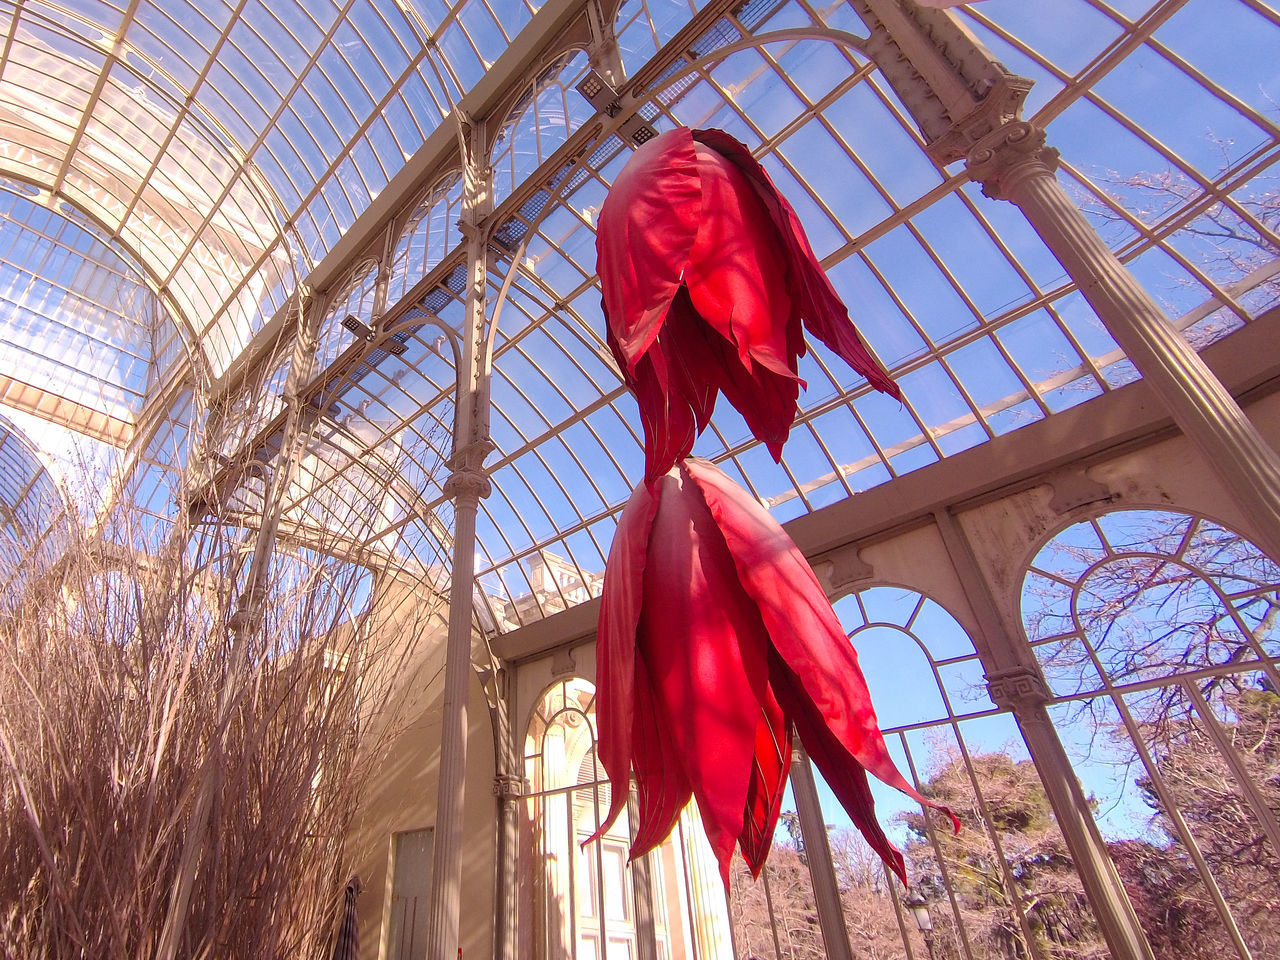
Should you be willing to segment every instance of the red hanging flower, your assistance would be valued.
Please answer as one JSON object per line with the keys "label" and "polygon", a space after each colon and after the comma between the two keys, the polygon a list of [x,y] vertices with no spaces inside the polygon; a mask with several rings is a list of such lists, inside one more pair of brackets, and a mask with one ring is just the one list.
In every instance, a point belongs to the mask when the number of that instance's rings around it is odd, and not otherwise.
{"label": "red hanging flower", "polygon": [[901,776],[888,754],[855,653],[809,564],[777,522],[751,497],[708,461],[692,458],[636,488],[621,516],[607,563],[597,641],[598,755],[611,781],[613,802],[600,837],[627,803],[630,770],[634,767],[640,809],[632,857],[651,850],[669,834],[682,808],[694,796],[726,884],[735,842],[754,875],[763,867],[778,817],[790,761],[793,729],[860,831],[905,883],[904,862],[875,819],[866,770],[931,807]]}
{"label": "red hanging flower", "polygon": [[802,325],[879,389],[898,398],[898,390],[860,340],[843,305],[811,249],[794,211],[744,145],[722,131],[679,128],[662,134],[637,149],[615,181],[599,215],[597,235],[598,264],[609,343],[629,388],[637,395],[646,438],[646,479],[658,478],[689,451],[709,420],[719,391],[737,408],[754,434],[778,460],[797,411],[798,359],[806,350]]}

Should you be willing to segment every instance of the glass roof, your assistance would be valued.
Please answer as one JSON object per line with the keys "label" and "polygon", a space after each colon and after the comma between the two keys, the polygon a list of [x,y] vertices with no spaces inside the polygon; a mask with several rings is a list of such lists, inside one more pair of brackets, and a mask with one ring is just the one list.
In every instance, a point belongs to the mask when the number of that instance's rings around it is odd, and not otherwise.
{"label": "glass roof", "polygon": [[[855,41],[867,31],[849,3],[781,0],[695,6],[684,0],[625,0],[616,14],[622,82],[650,126],[720,126],[748,144],[794,206],[861,332],[904,390],[902,404],[875,393],[817,343],[802,361],[802,413],[780,466],[755,444],[733,409],[722,403],[694,452],[715,460],[785,522],[1128,384],[1138,374],[1015,206],[986,199],[957,164],[943,169],[929,159],[910,115]],[[246,2],[241,13],[181,3],[12,7],[13,52],[0,75],[0,121],[29,141],[39,127],[46,152],[0,148],[0,170],[65,197],[104,225],[158,277],[214,373],[224,370],[305,276],[389,183],[461,94],[474,86],[524,27],[554,13],[515,3],[368,3],[290,7]],[[1059,179],[1178,326],[1200,348],[1250,322],[1280,300],[1275,165],[1280,155],[1280,13],[1258,0],[1066,0],[1047,8],[1016,0],[985,0],[954,12],[1013,71],[1036,81],[1025,108],[1063,155]],[[489,282],[491,315],[502,300],[494,352],[492,496],[480,505],[478,579],[491,625],[508,630],[597,593],[617,511],[642,473],[639,418],[605,346],[594,263],[594,217],[630,149],[575,90],[589,63],[583,51],[551,45],[534,65],[503,75],[513,107],[492,121],[496,200]],[[372,249],[357,256],[327,297],[318,373],[303,392],[322,413],[294,509],[366,548],[384,542],[434,570],[448,557],[450,512],[441,488],[453,414],[455,335],[463,322],[464,256],[458,231],[461,179],[455,160],[426,175]],[[265,362],[236,408],[237,428],[219,435],[223,454],[275,455],[284,418],[277,396],[288,370],[287,349]],[[393,470],[398,488],[376,516],[337,521],[334,502],[364,502],[369,477]],[[376,257],[388,250],[386,313],[379,317]],[[162,484],[134,479],[163,525]],[[148,146],[139,157],[119,154],[104,128]],[[172,471],[161,445],[145,455],[146,471]],[[350,316],[381,333],[368,344],[344,320]],[[49,90],[38,112],[24,107],[33,88]],[[112,97],[148,107],[121,114]]]}
{"label": "glass roof", "polygon": [[0,606],[19,595],[19,585],[46,568],[58,555],[59,540],[57,528],[68,520],[67,506],[59,488],[34,444],[7,418],[0,416]]}
{"label": "glass roof", "polygon": [[183,355],[182,342],[173,322],[137,267],[100,231],[65,205],[49,210],[38,190],[0,182],[0,376],[5,377],[8,402],[21,406],[31,403],[51,418],[123,447],[150,391],[170,375]]}
{"label": "glass roof", "polygon": [[62,3],[2,3],[9,29],[0,79],[0,169],[68,200],[100,223],[148,267],[194,331],[214,377],[220,374],[283,303],[294,284],[331,248],[531,18],[536,6],[520,1],[372,0],[252,0],[229,2],[66,0]]}

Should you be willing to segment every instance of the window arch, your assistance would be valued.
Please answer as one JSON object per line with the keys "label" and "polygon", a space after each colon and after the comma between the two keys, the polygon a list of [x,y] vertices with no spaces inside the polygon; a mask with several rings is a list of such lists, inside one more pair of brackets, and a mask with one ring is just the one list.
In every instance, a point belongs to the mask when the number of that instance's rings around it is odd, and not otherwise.
{"label": "window arch", "polygon": [[492,162],[495,205],[500,204],[544,162],[573,132],[594,115],[594,107],[574,89],[590,68],[586,52],[574,49],[545,68],[526,90],[508,115],[508,119],[495,138]]}
{"label": "window arch", "polygon": [[27,584],[33,583],[54,563],[65,546],[70,509],[62,490],[48,468],[38,448],[17,425],[0,414],[0,611],[17,604]]}
{"label": "window arch", "polygon": [[[1095,798],[1099,823],[1157,955],[1170,954],[1191,935],[1207,956],[1265,956],[1280,949],[1280,930],[1261,903],[1280,868],[1280,775],[1280,735],[1274,731],[1280,716],[1280,566],[1240,534],[1201,515],[1166,509],[1125,509],[1075,522],[1050,538],[1031,561],[1022,585],[1020,616],[1055,702],[1050,711],[1078,776]],[[1167,903],[1182,904],[1177,918],[1154,906]]]}
{"label": "window arch", "polygon": [[323,370],[355,339],[356,333],[344,323],[348,317],[353,317],[366,327],[371,325],[373,306],[378,274],[376,261],[370,260],[360,264],[354,269],[341,293],[335,298],[321,324],[316,355],[316,369]]}
{"label": "window arch", "polygon": [[1070,526],[1053,537],[1035,556],[1022,587],[1022,617],[1053,692],[1063,696],[1181,677],[1198,677],[1225,668],[1253,664],[1274,681],[1274,667],[1267,666],[1280,650],[1280,594],[1280,567],[1244,537],[1206,518],[1175,511],[1142,509],[1111,512]]}
{"label": "window arch", "polygon": [[633,837],[626,809],[599,842],[582,846],[606,813],[612,800],[607,776],[596,758],[595,686],[587,680],[574,678],[558,681],[544,692],[533,712],[525,737],[525,774],[530,787],[524,805],[520,866],[520,955],[545,960],[569,958],[635,958],[642,955],[641,942],[651,936],[658,956],[675,960],[729,960],[734,956],[726,904],[718,870],[692,804],[681,816],[672,837],[628,868],[628,851]]}
{"label": "window arch", "polygon": [[253,438],[267,423],[284,409],[284,389],[292,364],[294,340],[289,337],[276,348],[275,355],[264,364],[265,370],[256,373],[257,381],[252,389],[246,389],[222,406],[206,427],[206,442],[215,447],[224,456],[230,457],[244,444]]}
{"label": "window arch", "polygon": [[[1102,957],[1105,949],[1033,763],[1013,716],[997,707],[987,695],[983,662],[961,623],[939,602],[911,587],[884,584],[866,587],[835,600],[835,609],[858,655],[888,747],[902,773],[926,794],[951,807],[965,826],[956,836],[899,792],[871,780],[878,818],[905,856],[911,891],[924,897],[933,921],[932,948],[936,955],[974,960],[999,956],[1055,960],[1069,956]],[[858,835],[815,770],[847,926],[857,955],[924,957],[932,955],[904,905],[904,892]],[[783,869],[790,847],[782,845],[782,857],[768,869]]]}
{"label": "window arch", "polygon": [[411,288],[446,256],[460,241],[457,225],[460,216],[462,189],[462,180],[460,172],[452,171],[438,180],[414,211],[397,243],[391,266],[387,297],[388,306],[398,303]]}
{"label": "window arch", "polygon": [[124,245],[73,206],[16,182],[0,179],[0,317],[0,356],[9,372],[20,372],[26,383],[59,399],[71,423],[113,443],[124,446],[151,392],[188,356],[179,324],[155,289],[156,285]]}

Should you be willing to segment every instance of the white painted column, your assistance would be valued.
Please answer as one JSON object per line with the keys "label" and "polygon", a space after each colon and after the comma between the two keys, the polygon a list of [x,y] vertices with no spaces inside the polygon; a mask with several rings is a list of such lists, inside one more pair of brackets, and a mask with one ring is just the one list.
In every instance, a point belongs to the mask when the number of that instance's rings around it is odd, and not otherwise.
{"label": "white painted column", "polygon": [[1078,287],[1111,334],[1161,400],[1178,427],[1191,440],[1247,518],[1249,535],[1273,558],[1280,558],[1280,455],[1265,440],[1234,399],[1183,336],[1169,322],[1162,310],[1099,236],[1056,178],[1057,150],[1045,146],[1045,132],[1024,121],[1007,122],[977,142],[967,157],[968,172],[989,197],[1008,200],[1018,206]]}
{"label": "white painted column", "polygon": [[489,493],[489,482],[480,469],[456,469],[445,485],[445,492],[455,497],[454,555],[449,598],[450,607],[446,648],[440,755],[432,875],[428,914],[428,960],[456,960],[459,940],[460,897],[467,748],[469,682],[472,671],[471,649],[475,530],[479,499]]}
{"label": "white painted column", "polygon": [[1049,695],[1039,674],[1030,668],[1023,667],[987,674],[990,699],[1013,714],[1030,753],[1076,870],[1114,960],[1154,960],[1153,954],[1091,812],[1090,805],[1045,705]]}
{"label": "white painted column", "polygon": [[510,710],[505,680],[499,679],[495,683],[494,736],[497,766],[493,789],[497,801],[498,823],[496,856],[494,938],[494,960],[517,960],[518,928],[519,849],[520,839],[519,822],[520,806],[528,792],[511,727]]}

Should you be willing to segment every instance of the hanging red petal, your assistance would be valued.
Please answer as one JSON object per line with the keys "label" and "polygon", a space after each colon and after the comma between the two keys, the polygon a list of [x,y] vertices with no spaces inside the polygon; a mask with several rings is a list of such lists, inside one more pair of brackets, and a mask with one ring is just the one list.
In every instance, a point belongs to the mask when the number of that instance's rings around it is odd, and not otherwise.
{"label": "hanging red petal", "polygon": [[[736,362],[724,362],[714,369],[717,384],[731,405],[739,411],[754,437],[765,443],[775,461],[780,461],[783,444],[787,439],[795,417],[797,397],[805,382],[791,377],[781,377],[762,366],[756,365],[749,371]],[[732,348],[725,344],[725,352]],[[708,333],[709,340],[715,334]]]}
{"label": "hanging red petal", "polygon": [[796,377],[795,358],[788,355],[786,325],[793,309],[784,284],[786,269],[777,231],[766,210],[739,169],[713,149],[695,143],[703,200],[702,217],[684,278],[694,307],[707,324],[736,348],[738,364],[749,371],[757,362],[781,377]]}
{"label": "hanging red petal", "polygon": [[637,654],[646,661],[659,710],[669,719],[676,761],[684,765],[712,849],[726,884],[733,847],[743,831],[746,815],[744,802],[752,779],[761,706],[768,684],[767,640],[754,605],[739,584],[737,571],[697,486],[678,468],[655,483],[660,500],[651,534],[644,580],[644,608]]}
{"label": "hanging red petal", "polygon": [[635,833],[630,852],[631,860],[642,856],[659,844],[670,834],[681,812],[691,799],[692,788],[670,729],[671,718],[662,711],[655,697],[645,661],[642,657],[636,661],[635,710],[632,739],[637,803]]}
{"label": "hanging red petal", "polygon": [[638,148],[613,183],[597,220],[597,270],[600,275],[606,323],[617,339],[622,368],[628,371],[651,345],[682,282],[702,213],[702,196],[692,135],[686,127],[663,133]]}
{"label": "hanging red petal", "polygon": [[645,438],[645,480],[650,481],[662,475],[678,460],[690,452],[698,434],[697,416],[685,394],[673,387],[687,375],[678,370],[673,371],[667,351],[652,349],[637,359],[628,384],[636,396]]}
{"label": "hanging red petal", "polygon": [[771,680],[785,709],[796,725],[797,732],[810,758],[868,844],[906,885],[907,881],[903,857],[885,834],[875,814],[874,802],[865,770],[836,737],[810,699],[804,694],[803,685],[775,651],[771,661]]}
{"label": "hanging red petal", "polygon": [[[767,444],[777,461],[794,419],[798,393],[804,382],[791,376],[781,377],[761,365],[752,363],[750,372],[739,363],[735,346],[719,335],[695,314],[691,322],[684,318],[681,307],[688,299],[683,290],[674,303],[661,341],[671,364],[683,363],[708,395],[707,419],[718,391],[740,412],[753,435]],[[687,456],[692,446],[679,456]]]}
{"label": "hanging red petal", "polygon": [[[715,356],[708,350],[707,344],[710,337],[704,323],[693,308],[687,288],[682,287],[672,301],[658,346],[667,359],[676,389],[691,408],[699,435],[708,424],[715,405],[717,393],[717,381],[714,375]],[[669,470],[677,460],[687,455],[687,450],[664,466],[662,472]]]}
{"label": "hanging red petal", "polygon": [[[636,395],[645,435],[646,479],[651,480],[668,472],[677,461],[689,454],[698,434],[706,427],[714,408],[719,382],[715,374],[716,357],[707,347],[705,326],[694,312],[686,289],[682,287],[671,302],[666,322],[651,348],[635,362],[633,373],[624,372],[624,380]],[[609,340],[621,367],[623,362],[610,330]]]}
{"label": "hanging red petal", "polygon": [[[887,751],[855,653],[808,562],[778,523],[757,502],[708,461],[692,458],[684,461],[687,472],[701,488],[738,571],[744,589],[755,602],[774,649],[801,686],[797,694],[806,700],[847,753],[871,774],[926,805],[944,809],[920,795],[900,774]],[[777,678],[773,687],[781,699],[786,678]],[[956,830],[960,822],[951,814]]]}
{"label": "hanging red petal", "polygon": [[766,687],[757,730],[752,769],[745,805],[743,830],[739,837],[739,850],[753,877],[758,877],[768,855],[779,816],[792,756],[792,724],[770,688]]}
{"label": "hanging red petal", "polygon": [[636,675],[635,647],[643,600],[643,580],[648,552],[648,543],[658,503],[648,483],[641,483],[635,489],[620,516],[607,562],[597,632],[597,755],[609,776],[612,790],[612,806],[594,839],[603,834],[625,806],[629,790],[633,745]]}
{"label": "hanging red petal", "polygon": [[[693,130],[694,139],[716,151],[734,164],[743,174],[773,220],[779,240],[787,252],[787,285],[791,296],[795,298],[806,328],[879,390],[900,399],[899,389],[862,342],[851,321],[847,310],[813,252],[795,211],[745,145],[723,131],[715,129]],[[805,352],[802,339],[796,353],[802,356]]]}

